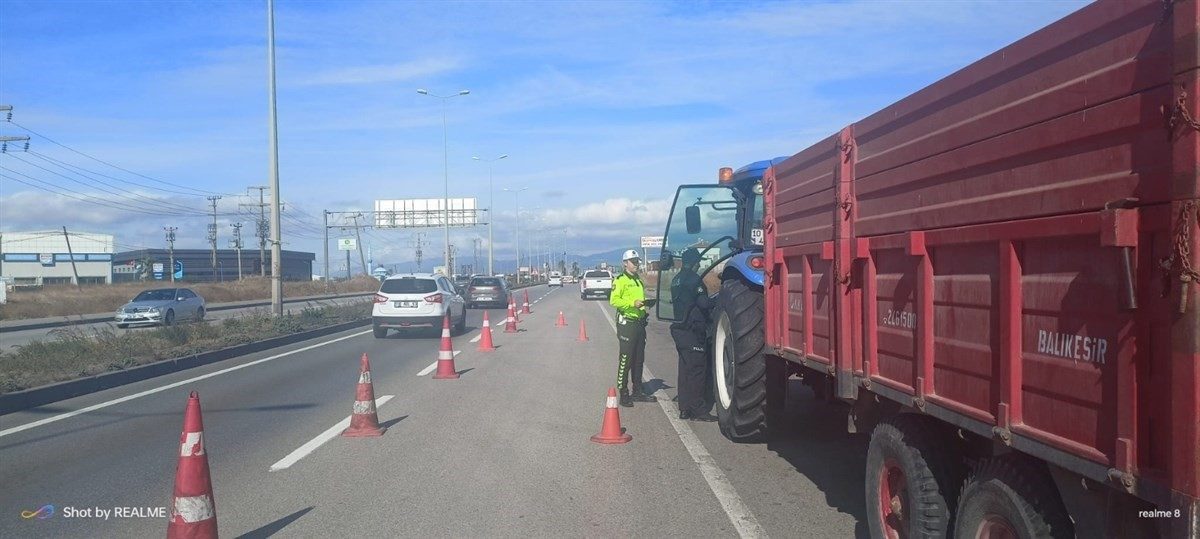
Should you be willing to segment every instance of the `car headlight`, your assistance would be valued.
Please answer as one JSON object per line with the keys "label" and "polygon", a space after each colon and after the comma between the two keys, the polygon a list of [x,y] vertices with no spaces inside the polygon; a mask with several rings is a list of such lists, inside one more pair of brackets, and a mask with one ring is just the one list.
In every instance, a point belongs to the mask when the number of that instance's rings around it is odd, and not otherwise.
{"label": "car headlight", "polygon": [[158,314],[162,312],[162,311],[161,307],[154,307],[149,310],[150,313],[154,314]]}

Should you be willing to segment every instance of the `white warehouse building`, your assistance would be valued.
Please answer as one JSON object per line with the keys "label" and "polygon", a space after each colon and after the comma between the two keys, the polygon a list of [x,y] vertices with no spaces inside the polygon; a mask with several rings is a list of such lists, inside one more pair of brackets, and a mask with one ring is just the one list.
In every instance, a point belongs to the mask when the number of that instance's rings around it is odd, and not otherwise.
{"label": "white warehouse building", "polygon": [[108,284],[112,282],[114,243],[114,235],[80,232],[69,232],[69,240],[62,230],[36,232],[0,232],[0,274],[6,282],[16,286],[66,285],[74,284],[76,274],[79,284]]}

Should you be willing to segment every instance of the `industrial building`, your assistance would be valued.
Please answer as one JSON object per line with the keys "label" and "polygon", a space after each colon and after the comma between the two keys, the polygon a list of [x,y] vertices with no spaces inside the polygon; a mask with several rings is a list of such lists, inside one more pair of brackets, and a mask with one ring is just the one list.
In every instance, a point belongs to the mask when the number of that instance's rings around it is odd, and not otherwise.
{"label": "industrial building", "polygon": [[107,284],[112,282],[114,249],[114,236],[107,234],[57,230],[48,231],[0,233],[0,276],[17,287],[81,284]]}
{"label": "industrial building", "polygon": [[[216,264],[213,264],[211,249],[174,249],[173,254],[175,280],[185,282],[214,282],[239,280],[239,267],[242,275],[248,277],[272,273],[269,250],[261,264],[258,250],[243,249],[239,266],[238,250],[229,249],[216,250]],[[114,282],[130,282],[139,280],[147,276],[152,279],[170,281],[172,276],[170,272],[172,253],[166,249],[144,249],[117,253],[112,258]],[[311,280],[315,253],[284,250],[281,255],[283,280]]]}

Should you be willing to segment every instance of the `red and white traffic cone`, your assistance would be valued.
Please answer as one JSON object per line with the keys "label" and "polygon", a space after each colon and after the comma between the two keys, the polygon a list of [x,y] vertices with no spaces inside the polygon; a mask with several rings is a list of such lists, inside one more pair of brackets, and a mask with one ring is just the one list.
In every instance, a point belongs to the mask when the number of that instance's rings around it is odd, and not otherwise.
{"label": "red and white traffic cone", "polygon": [[347,437],[373,437],[380,436],[385,432],[386,428],[380,426],[378,418],[368,355],[364,352],[360,359],[360,373],[356,389],[356,393],[350,424],[340,435]]}
{"label": "red and white traffic cone", "polygon": [[507,314],[507,318],[504,333],[517,333],[518,331],[517,322],[514,305],[510,302]]}
{"label": "red and white traffic cone", "polygon": [[481,352],[491,352],[495,350],[489,319],[488,312],[485,310],[483,314],[483,318],[481,334],[481,338],[477,350]]}
{"label": "red and white traffic cone", "polygon": [[524,303],[522,313],[525,314],[532,314],[531,312],[529,299],[528,290],[524,290]]}
{"label": "red and white traffic cone", "polygon": [[557,319],[555,325],[557,327],[566,327],[567,325],[564,315],[562,311],[560,311]]}
{"label": "red and white traffic cone", "polygon": [[434,374],[433,379],[458,379],[459,375],[455,369],[454,360],[454,353],[451,338],[451,334],[450,330],[451,324],[448,310],[444,319],[444,323],[436,373]]}
{"label": "red and white traffic cone", "polygon": [[577,339],[577,341],[581,342],[585,342],[589,341],[586,330],[586,326],[583,318],[580,319],[579,333]]}
{"label": "red and white traffic cone", "polygon": [[602,425],[600,433],[591,437],[591,441],[603,444],[623,444],[631,441],[632,437],[630,434],[624,432],[621,426],[618,405],[617,393],[615,388],[610,388],[608,393]]}
{"label": "red and white traffic cone", "polygon": [[180,451],[174,485],[172,509],[167,532],[167,538],[216,538],[218,534],[214,498],[204,441],[202,419],[198,393],[193,391],[189,396],[185,410],[184,422],[180,440]]}

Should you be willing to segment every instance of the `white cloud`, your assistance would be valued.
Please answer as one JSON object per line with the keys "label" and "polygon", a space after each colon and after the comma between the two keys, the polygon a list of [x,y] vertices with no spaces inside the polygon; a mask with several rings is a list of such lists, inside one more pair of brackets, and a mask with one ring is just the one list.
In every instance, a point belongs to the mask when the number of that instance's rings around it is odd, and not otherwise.
{"label": "white cloud", "polygon": [[318,72],[298,82],[303,85],[348,85],[390,83],[402,81],[414,81],[453,71],[461,66],[461,61],[454,58],[445,58],[435,59],[431,58],[396,64],[341,67]]}

